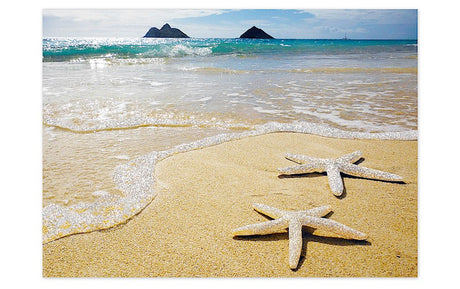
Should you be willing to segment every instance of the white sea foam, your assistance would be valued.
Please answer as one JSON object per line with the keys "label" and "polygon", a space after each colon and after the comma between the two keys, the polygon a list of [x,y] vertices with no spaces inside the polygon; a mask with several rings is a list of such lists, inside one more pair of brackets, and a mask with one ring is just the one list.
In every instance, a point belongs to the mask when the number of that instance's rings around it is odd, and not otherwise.
{"label": "white sea foam", "polygon": [[100,190],[98,191],[96,191],[92,193],[93,196],[100,197],[105,197],[110,195],[110,193],[106,191]]}
{"label": "white sea foam", "polygon": [[118,155],[110,157],[112,158],[122,160],[129,160],[130,158],[129,156],[125,155]]}
{"label": "white sea foam", "polygon": [[[89,63],[91,69],[101,69],[109,67],[107,66],[122,65],[144,65],[148,64],[153,65],[161,65],[165,64],[165,58],[147,57],[132,58],[126,59],[122,58],[118,58],[110,54],[97,58],[86,59],[84,58],[78,58],[70,60],[71,63]],[[137,80],[142,80],[142,78],[137,78]]]}
{"label": "white sea foam", "polygon": [[72,117],[62,117],[58,119],[50,118],[44,118],[44,124],[55,127],[81,133],[119,129],[135,128],[148,126],[169,127],[188,127],[192,126],[197,127],[201,127],[227,129],[231,129],[235,128],[240,129],[250,129],[254,127],[252,125],[241,123],[236,123],[225,121],[220,121],[213,118],[205,120],[196,119],[192,116],[187,119],[175,119],[171,116],[166,115],[162,118],[154,117],[148,117],[128,118],[129,116],[122,120],[106,118],[107,115],[103,114],[98,114],[97,118],[98,122],[89,121],[83,125],[75,122]]}
{"label": "white sea foam", "polygon": [[186,55],[195,55],[204,56],[212,54],[212,49],[208,47],[194,47],[186,45],[180,44],[179,44],[172,47],[167,47],[167,54],[171,57]]}
{"label": "white sea foam", "polygon": [[253,107],[254,110],[260,113],[273,114],[279,114],[283,112],[281,110],[273,109],[266,109],[262,107]]}
{"label": "white sea foam", "polygon": [[208,96],[210,97],[204,97],[197,100],[195,101],[198,102],[204,102],[208,101],[212,99],[212,97]]}
{"label": "white sea foam", "polygon": [[291,132],[315,134],[328,137],[344,138],[373,139],[417,140],[417,131],[370,133],[344,131],[327,126],[298,121],[292,123],[281,123],[273,122],[258,126],[253,130],[240,133],[232,133],[222,134],[186,144],[182,144],[165,151],[155,152],[139,157],[125,164],[116,167],[114,174],[114,181],[118,189],[124,193],[124,197],[115,197],[111,195],[101,195],[95,203],[80,203],[69,206],[61,206],[53,203],[43,209],[43,243],[49,242],[68,235],[109,228],[127,221],[139,212],[152,201],[156,194],[155,189],[154,175],[155,163],[175,154],[211,146],[233,140],[275,132]]}
{"label": "white sea foam", "polygon": [[110,64],[106,59],[100,58],[96,58],[98,59],[90,59],[89,62],[91,69],[102,69],[106,67]]}
{"label": "white sea foam", "polygon": [[167,84],[165,83],[153,81],[150,81],[149,83],[150,85],[155,87],[157,86],[161,86]]}

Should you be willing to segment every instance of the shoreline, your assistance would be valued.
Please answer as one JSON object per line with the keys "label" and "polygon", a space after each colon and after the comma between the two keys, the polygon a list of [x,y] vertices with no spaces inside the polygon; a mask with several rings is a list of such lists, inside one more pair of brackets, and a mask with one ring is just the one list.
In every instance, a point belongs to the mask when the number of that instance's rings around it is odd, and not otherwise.
{"label": "shoreline", "polygon": [[[156,197],[140,213],[124,224],[104,230],[68,236],[43,245],[43,277],[104,277],[148,277],[159,276],[166,277],[195,276],[218,277],[246,277],[353,276],[372,277],[395,276],[416,277],[417,271],[417,140],[388,140],[336,139],[303,133],[274,132],[242,138],[171,155],[155,164],[155,179]],[[299,269],[292,272],[287,265],[288,245],[287,233],[240,239],[231,238],[231,230],[239,226],[267,220],[251,208],[253,201],[288,210],[300,210],[328,204],[332,206],[333,213],[330,218],[367,233],[370,237],[368,246],[319,232],[303,229],[304,243]],[[409,182],[401,184],[349,177],[343,177],[346,190],[344,198],[335,198],[329,190],[326,176],[320,174],[291,178],[278,178],[276,168],[293,164],[283,158],[283,151],[321,157],[336,157],[355,150],[363,151],[364,160],[360,165],[402,175]],[[386,219],[389,223],[387,227],[375,228],[371,225],[382,224]]]}
{"label": "shoreline", "polygon": [[46,243],[72,234],[90,232],[96,230],[107,229],[127,221],[141,211],[148,204],[152,201],[156,194],[154,189],[155,185],[153,178],[156,163],[178,153],[182,153],[205,148],[231,141],[273,133],[296,133],[309,134],[340,139],[416,140],[418,131],[390,132],[370,133],[345,131],[327,126],[306,122],[298,121],[291,123],[284,123],[272,122],[257,126],[252,130],[243,132],[225,133],[203,138],[189,143],[182,143],[168,150],[156,151],[143,155],[125,164],[119,165],[114,169],[113,180],[116,186],[111,189],[119,195],[118,191],[123,192],[124,197],[117,197],[109,193],[93,202],[87,203],[81,202],[71,206],[63,206],[52,204],[43,209],[43,242]]}

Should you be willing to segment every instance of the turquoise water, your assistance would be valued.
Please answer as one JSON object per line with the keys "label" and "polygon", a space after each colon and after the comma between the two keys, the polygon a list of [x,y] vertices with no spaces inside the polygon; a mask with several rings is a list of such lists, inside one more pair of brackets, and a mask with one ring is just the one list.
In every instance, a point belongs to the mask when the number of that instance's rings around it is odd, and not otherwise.
{"label": "turquoise water", "polygon": [[90,38],[86,39],[66,38],[44,38],[43,43],[43,51],[44,61],[63,61],[72,59],[97,57],[109,54],[113,57],[122,58],[178,57],[182,57],[190,55],[212,55],[216,56],[223,55],[284,55],[332,55],[355,54],[372,54],[384,52],[416,52],[417,40],[328,40],[288,39],[259,40],[255,39],[153,39],[149,38],[131,39],[110,39]]}

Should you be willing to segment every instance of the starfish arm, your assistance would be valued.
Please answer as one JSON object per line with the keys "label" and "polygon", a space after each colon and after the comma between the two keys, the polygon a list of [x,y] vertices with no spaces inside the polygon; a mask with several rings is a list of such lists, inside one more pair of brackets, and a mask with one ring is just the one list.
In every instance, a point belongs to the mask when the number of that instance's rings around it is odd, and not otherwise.
{"label": "starfish arm", "polygon": [[328,206],[323,206],[314,208],[312,209],[302,211],[298,212],[303,215],[308,215],[316,217],[322,217],[326,215],[330,212],[332,211],[331,206],[327,205]]}
{"label": "starfish arm", "polygon": [[304,155],[299,155],[288,153],[285,156],[286,159],[290,160],[299,164],[304,164],[310,162],[317,162],[322,160],[322,159],[311,157]]}
{"label": "starfish arm", "polygon": [[295,220],[290,220],[289,225],[289,264],[291,269],[293,269],[297,268],[297,267],[301,253],[302,245],[302,225],[298,220],[294,219]]}
{"label": "starfish arm", "polygon": [[287,167],[278,169],[279,173],[286,175],[303,174],[308,173],[319,172],[323,172],[325,171],[325,167],[316,163],[311,163],[307,164],[303,164],[303,165]]}
{"label": "starfish arm", "polygon": [[260,213],[261,213],[274,219],[279,218],[283,215],[287,213],[286,212],[282,210],[266,205],[257,203],[255,203],[252,205],[254,209]]}
{"label": "starfish arm", "polygon": [[338,157],[338,161],[348,162],[349,163],[353,163],[359,160],[362,156],[362,152],[360,151],[356,151],[349,154],[343,156],[339,158]]}
{"label": "starfish arm", "polygon": [[329,185],[331,190],[334,195],[339,196],[343,193],[343,180],[342,180],[338,166],[332,165],[327,168],[327,174],[329,182]]}
{"label": "starfish arm", "polygon": [[308,216],[304,216],[301,221],[303,225],[311,227],[317,229],[321,229],[330,232],[334,233],[342,237],[350,239],[363,240],[367,238],[366,234],[344,225],[340,223],[333,220],[327,219]]}
{"label": "starfish arm", "polygon": [[278,219],[264,222],[260,223],[243,226],[233,230],[233,236],[238,236],[259,235],[264,235],[268,234],[275,233],[280,230],[288,227],[289,221],[283,218]]}
{"label": "starfish arm", "polygon": [[402,177],[398,175],[385,172],[365,167],[361,167],[357,165],[351,164],[346,164],[341,167],[342,171],[350,175],[366,178],[382,180],[393,181],[402,181],[403,179]]}

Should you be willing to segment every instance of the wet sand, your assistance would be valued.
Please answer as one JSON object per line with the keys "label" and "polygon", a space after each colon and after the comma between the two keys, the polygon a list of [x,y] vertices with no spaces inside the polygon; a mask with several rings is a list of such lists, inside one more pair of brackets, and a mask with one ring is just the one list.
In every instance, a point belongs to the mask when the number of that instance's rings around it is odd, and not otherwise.
{"label": "wet sand", "polygon": [[[157,196],[145,209],[125,224],[106,230],[69,236],[43,245],[43,277],[314,277],[416,277],[418,260],[417,235],[417,141],[350,140],[329,138],[297,133],[273,133],[234,141],[202,149],[174,155],[158,163],[155,172]],[[304,228],[302,254],[297,270],[290,270],[288,263],[288,234],[284,233],[262,236],[232,237],[232,229],[248,224],[266,221],[265,217],[252,209],[251,203],[261,203],[287,210],[302,210],[329,204],[333,210],[329,218],[368,234],[369,238],[365,241],[346,240],[326,232]],[[276,168],[295,165],[283,157],[286,152],[322,157],[336,157],[361,149],[364,159],[359,165],[397,174],[404,177],[405,184],[343,176],[345,192],[340,199],[331,194],[325,173],[279,178]]]}

